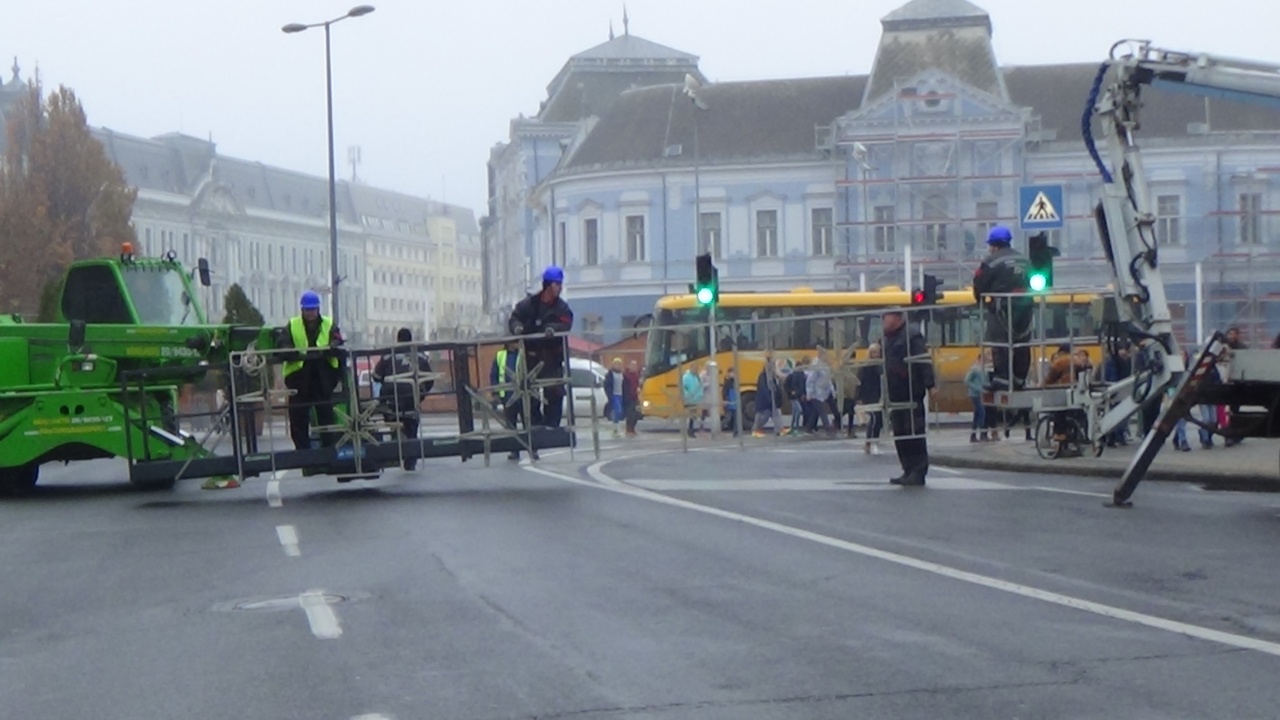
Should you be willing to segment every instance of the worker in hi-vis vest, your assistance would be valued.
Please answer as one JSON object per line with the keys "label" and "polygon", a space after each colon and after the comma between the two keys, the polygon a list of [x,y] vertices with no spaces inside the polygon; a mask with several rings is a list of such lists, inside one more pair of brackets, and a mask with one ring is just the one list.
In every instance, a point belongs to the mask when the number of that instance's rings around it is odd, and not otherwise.
{"label": "worker in hi-vis vest", "polygon": [[[302,351],[296,356],[286,356],[282,371],[286,387],[292,391],[288,400],[288,415],[290,435],[296,449],[307,449],[312,446],[310,437],[311,415],[314,410],[317,425],[326,426],[336,424],[332,398],[334,389],[341,379],[340,362],[338,356],[323,351],[341,346],[343,341],[339,330],[333,323],[332,318],[321,316],[321,302],[317,292],[307,291],[301,295],[299,315],[291,318],[283,333],[283,347]],[[331,434],[324,434],[321,439],[321,446],[333,445]]]}
{"label": "worker in hi-vis vest", "polygon": [[[511,390],[500,390],[495,393],[496,409],[502,413],[506,424],[511,429],[517,429],[517,424],[522,422],[526,430],[541,422],[540,403],[534,400],[529,403],[532,417],[532,422],[524,418],[524,398]],[[490,372],[490,383],[495,386],[510,383],[517,377],[520,360],[520,344],[515,341],[508,341],[504,347],[496,353]],[[520,451],[514,451],[509,454],[509,459],[518,460],[520,456]],[[526,387],[530,378],[525,378]],[[536,459],[536,450],[533,454]]]}

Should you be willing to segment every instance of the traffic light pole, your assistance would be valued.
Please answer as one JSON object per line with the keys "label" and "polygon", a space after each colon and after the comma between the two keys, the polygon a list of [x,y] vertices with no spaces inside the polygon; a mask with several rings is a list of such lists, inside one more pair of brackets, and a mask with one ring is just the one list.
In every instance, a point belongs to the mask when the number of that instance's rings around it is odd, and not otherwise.
{"label": "traffic light pole", "polygon": [[[709,404],[709,411],[712,438],[718,438],[721,424],[720,384],[717,357],[718,348],[716,322],[716,306],[718,299],[713,296],[709,309],[708,321],[709,345],[707,368],[709,389],[713,397],[705,399]],[[701,108],[697,104],[697,98],[691,96],[695,101],[693,109],[694,159],[694,222],[696,243],[700,253],[710,254],[714,264],[714,249],[710,245],[708,237],[705,247],[701,230],[699,118]]]}
{"label": "traffic light pole", "polygon": [[721,396],[717,357],[718,350],[717,335],[717,310],[716,305],[714,301],[709,308],[709,360],[707,365],[710,390],[713,396],[709,400],[710,408],[711,438],[719,438],[721,422]]}

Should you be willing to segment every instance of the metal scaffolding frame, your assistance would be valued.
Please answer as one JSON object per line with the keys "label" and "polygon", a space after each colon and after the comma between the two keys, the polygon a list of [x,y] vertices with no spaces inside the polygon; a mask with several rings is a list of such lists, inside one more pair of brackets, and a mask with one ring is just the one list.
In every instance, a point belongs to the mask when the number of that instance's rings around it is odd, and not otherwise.
{"label": "metal scaffolding frame", "polygon": [[[967,129],[953,122],[935,132],[920,134],[927,129],[911,114],[900,112],[902,102],[917,96],[895,80],[894,95],[897,101],[892,127],[881,133],[843,133],[837,128],[830,133],[832,147],[851,148],[845,153],[832,153],[833,161],[841,163],[842,176],[835,181],[846,216],[838,223],[844,255],[836,267],[845,274],[848,284],[871,287],[903,277],[902,246],[912,247],[914,263],[927,266],[929,272],[943,278],[950,287],[962,287],[970,283],[975,269],[983,257],[980,224],[1017,223],[1016,214],[996,212],[993,217],[977,217],[977,199],[965,191],[983,183],[999,184],[990,201],[999,202],[1014,196],[1024,176],[1009,167],[1009,150],[1038,136],[1039,116],[1027,116],[1017,133],[992,129]],[[892,146],[892,166],[887,177],[872,177],[870,163],[856,155],[867,146]],[[976,142],[996,143],[990,155],[998,165],[995,174],[979,174],[974,156]],[[928,174],[918,174],[917,145],[922,142],[936,143],[932,158],[920,158],[920,162],[933,163]],[[892,228],[894,247],[878,247],[873,236],[879,228]],[[892,222],[876,221],[871,208],[887,205],[894,209]],[[956,100],[959,94],[929,94],[928,101]],[[852,156],[861,167],[860,177],[851,176],[849,161]],[[861,212],[851,213],[856,204]],[[972,232],[972,244],[965,236]]]}

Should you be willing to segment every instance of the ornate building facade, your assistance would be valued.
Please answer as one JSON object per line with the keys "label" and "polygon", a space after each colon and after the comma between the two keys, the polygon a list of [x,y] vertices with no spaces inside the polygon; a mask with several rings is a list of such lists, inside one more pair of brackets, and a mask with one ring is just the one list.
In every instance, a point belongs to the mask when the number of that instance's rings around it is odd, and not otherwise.
{"label": "ornate building facade", "polygon": [[[1099,287],[1109,275],[1092,217],[1101,182],[1082,142],[1081,119],[1098,63],[1001,67],[991,45],[992,21],[986,12],[966,0],[912,0],[883,19],[881,40],[869,75],[719,83],[701,88],[702,110],[683,94],[683,77],[631,85],[562,130],[562,140],[538,160],[540,173],[508,178],[497,196],[526,194],[527,200],[510,205],[491,203],[488,229],[519,223],[519,233],[486,235],[488,242],[517,247],[536,269],[548,261],[562,262],[583,333],[610,341],[648,314],[662,294],[686,292],[698,247],[709,247],[717,257],[723,290],[841,289],[902,284],[905,247],[916,265],[944,279],[947,289],[967,286],[983,254],[986,231],[996,223],[1019,227],[1021,187],[1040,184],[1062,188],[1062,227],[1049,233],[1063,255],[1055,262],[1057,287]],[[1269,341],[1280,328],[1280,229],[1273,218],[1280,206],[1273,170],[1280,165],[1280,135],[1274,110],[1150,90],[1140,138],[1157,206],[1163,267],[1180,334],[1185,338],[1236,323],[1253,342]],[[1196,267],[1203,273],[1203,329],[1195,327]],[[490,160],[491,178],[507,166]]]}

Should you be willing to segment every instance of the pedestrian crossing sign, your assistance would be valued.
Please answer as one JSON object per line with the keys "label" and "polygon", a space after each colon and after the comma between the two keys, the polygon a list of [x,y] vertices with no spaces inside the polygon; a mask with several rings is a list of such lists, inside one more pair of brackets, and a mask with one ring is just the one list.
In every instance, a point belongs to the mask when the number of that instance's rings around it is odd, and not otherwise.
{"label": "pedestrian crossing sign", "polygon": [[1024,230],[1056,229],[1063,227],[1063,194],[1061,185],[1037,185],[1035,186],[1023,186],[1020,190],[1020,224]]}

